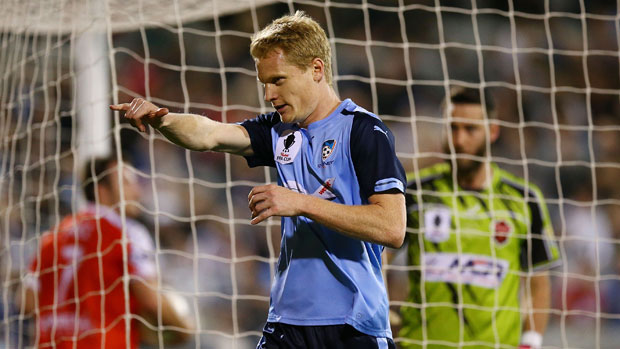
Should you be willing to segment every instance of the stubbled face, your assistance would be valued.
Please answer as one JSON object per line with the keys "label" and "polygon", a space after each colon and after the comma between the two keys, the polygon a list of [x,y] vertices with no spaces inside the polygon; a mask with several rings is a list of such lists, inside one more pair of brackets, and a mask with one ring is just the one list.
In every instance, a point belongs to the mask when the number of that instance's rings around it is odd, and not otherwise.
{"label": "stubbled face", "polygon": [[125,206],[125,212],[128,217],[137,218],[140,213],[140,209],[137,205],[140,197],[140,193],[139,184],[136,176],[127,165],[123,165],[123,177],[122,181],[123,189],[123,198],[121,201],[121,194],[119,185],[117,168],[114,166],[113,170],[110,172],[108,180],[109,185],[108,187],[110,196],[111,196],[113,205],[123,202]]}
{"label": "stubbled face", "polygon": [[[457,168],[460,173],[469,173],[475,171],[482,165],[481,161],[468,158],[464,158],[459,155],[470,155],[482,157],[486,156],[487,144],[487,133],[483,122],[484,116],[481,105],[475,104],[453,104],[453,108],[451,112],[452,120],[450,124],[450,130],[455,152],[457,156]],[[446,153],[450,154],[449,139],[448,137],[445,142],[444,149]]]}
{"label": "stubbled face", "polygon": [[313,70],[309,68],[304,71],[295,65],[288,63],[285,55],[281,49],[274,49],[267,54],[265,58],[256,59],[256,67],[259,80],[264,84],[264,97],[265,101],[270,102],[279,114],[283,123],[310,123],[306,120],[311,120],[314,112],[317,108],[318,102],[318,85],[314,78]]}

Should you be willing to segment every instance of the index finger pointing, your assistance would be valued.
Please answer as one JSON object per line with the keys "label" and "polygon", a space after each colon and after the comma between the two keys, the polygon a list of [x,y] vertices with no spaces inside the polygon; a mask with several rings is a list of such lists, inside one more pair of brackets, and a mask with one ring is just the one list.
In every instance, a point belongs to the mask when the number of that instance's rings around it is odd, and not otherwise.
{"label": "index finger pointing", "polygon": [[112,110],[119,111],[126,111],[130,109],[130,104],[128,103],[120,103],[122,104],[111,105],[108,107]]}

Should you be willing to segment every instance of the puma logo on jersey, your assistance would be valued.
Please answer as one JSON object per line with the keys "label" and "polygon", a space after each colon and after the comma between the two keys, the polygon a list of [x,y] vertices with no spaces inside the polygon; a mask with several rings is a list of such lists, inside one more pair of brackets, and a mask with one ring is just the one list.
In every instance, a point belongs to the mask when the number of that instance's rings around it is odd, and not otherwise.
{"label": "puma logo on jersey", "polygon": [[460,215],[465,217],[474,216],[481,212],[481,207],[480,205],[476,203],[476,204],[470,207]]}
{"label": "puma logo on jersey", "polygon": [[382,129],[378,126],[375,125],[374,127],[374,131],[378,131],[382,133],[387,137],[389,138],[387,132]]}

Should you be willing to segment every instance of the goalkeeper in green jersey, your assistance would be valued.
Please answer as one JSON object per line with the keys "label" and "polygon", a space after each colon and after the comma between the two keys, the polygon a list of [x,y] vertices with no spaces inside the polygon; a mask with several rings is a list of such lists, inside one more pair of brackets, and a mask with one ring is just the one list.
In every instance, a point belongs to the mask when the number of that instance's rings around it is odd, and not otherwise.
{"label": "goalkeeper in green jersey", "polygon": [[494,121],[495,111],[489,94],[470,89],[453,89],[442,107],[449,126],[444,149],[450,156],[450,160],[408,175],[408,225],[412,234],[408,234],[408,261],[412,266],[410,273],[410,290],[407,305],[401,307],[402,327],[399,335],[402,348],[506,347],[539,348],[542,344],[542,338],[547,322],[550,303],[550,281],[547,274],[540,272],[559,263],[559,253],[555,243],[547,209],[540,191],[536,186],[501,169],[490,161],[488,147],[499,137],[499,125]]}

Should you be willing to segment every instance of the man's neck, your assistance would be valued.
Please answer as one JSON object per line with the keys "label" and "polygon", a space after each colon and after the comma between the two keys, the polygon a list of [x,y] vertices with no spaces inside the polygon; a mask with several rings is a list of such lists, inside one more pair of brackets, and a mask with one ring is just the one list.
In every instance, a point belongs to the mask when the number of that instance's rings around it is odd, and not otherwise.
{"label": "man's neck", "polygon": [[340,100],[331,86],[329,86],[320,97],[316,108],[305,120],[301,121],[298,125],[302,128],[306,128],[312,123],[322,120],[326,118],[337,109],[341,102]]}
{"label": "man's neck", "polygon": [[471,190],[481,190],[485,189],[489,181],[492,177],[493,170],[489,163],[485,162],[478,167],[474,170],[469,172],[457,172],[457,180],[459,185],[462,189]]}

